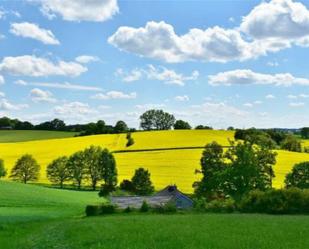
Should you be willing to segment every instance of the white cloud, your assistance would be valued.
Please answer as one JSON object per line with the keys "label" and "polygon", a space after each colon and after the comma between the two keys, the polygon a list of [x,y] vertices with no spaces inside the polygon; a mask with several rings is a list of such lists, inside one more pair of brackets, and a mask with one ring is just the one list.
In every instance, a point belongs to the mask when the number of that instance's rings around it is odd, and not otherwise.
{"label": "white cloud", "polygon": [[58,83],[40,82],[27,82],[22,80],[18,80],[14,82],[16,83],[14,84],[25,86],[36,86],[41,87],[54,88],[71,90],[90,91],[101,91],[104,89],[97,87],[93,86],[89,86],[74,84],[66,82],[62,83]]}
{"label": "white cloud", "polygon": [[49,76],[56,75],[76,77],[88,70],[87,68],[75,62],[58,61],[57,63],[54,63],[49,60],[45,58],[36,57],[35,55],[23,55],[25,56],[9,57],[4,57],[0,65],[0,72],[7,73],[14,75],[30,76],[34,77]]}
{"label": "white cloud", "polygon": [[128,73],[124,72],[123,69],[119,69],[116,71],[116,75],[122,77],[122,80],[126,82],[131,82],[139,80],[143,78],[144,77],[150,80],[154,80],[161,81],[167,84],[171,84],[183,86],[184,85],[186,81],[191,81],[196,80],[199,76],[199,72],[195,70],[196,71],[193,71],[191,75],[187,76],[170,69],[168,69],[162,66],[156,67],[152,65],[148,65],[146,69],[140,68],[136,68]]}
{"label": "white cloud", "polygon": [[5,93],[4,92],[0,92],[0,97],[3,98],[5,97]]}
{"label": "white cloud", "polygon": [[278,86],[285,85],[283,86],[300,85],[309,85],[309,79],[305,78],[299,78],[295,77],[289,73],[275,74],[267,74],[257,73],[250,70],[243,69],[241,70],[235,70],[218,73],[218,74],[209,76],[208,79],[209,84],[214,85],[230,85],[237,84],[244,85],[251,84],[270,85],[274,85]]}
{"label": "white cloud", "polygon": [[292,107],[301,107],[305,106],[305,103],[301,102],[293,102],[289,103],[289,106]]}
{"label": "white cloud", "polygon": [[242,105],[244,105],[244,106],[249,108],[253,107],[253,104],[251,103],[246,103]]}
{"label": "white cloud", "polygon": [[299,97],[295,95],[288,95],[287,98],[292,99],[297,99]]}
{"label": "white cloud", "polygon": [[119,12],[117,0],[64,0],[33,0],[41,3],[41,10],[47,17],[51,19],[56,17],[56,15],[60,15],[64,20],[71,21],[89,21],[102,22],[112,18],[116,14]]}
{"label": "white cloud", "polygon": [[5,83],[5,80],[3,76],[1,74],[0,76],[0,85]]}
{"label": "white cloud", "polygon": [[38,102],[42,102],[55,103],[57,100],[54,98],[52,93],[51,92],[42,90],[38,88],[35,88],[30,91],[30,97],[32,101],[37,103]]}
{"label": "white cloud", "polygon": [[86,64],[91,62],[95,62],[99,61],[99,58],[95,56],[86,55],[83,55],[76,57],[75,60],[80,63],[82,64]]}
{"label": "white cloud", "polygon": [[45,44],[55,45],[59,45],[60,43],[56,38],[52,32],[52,31],[46,29],[40,28],[37,24],[26,22],[22,22],[24,23],[12,23],[11,25],[10,32],[16,35],[17,36],[19,36],[27,38],[31,38],[40,41]]}
{"label": "white cloud", "polygon": [[138,96],[137,95],[135,92],[129,93],[124,93],[120,91],[110,91],[106,93],[105,94],[101,93],[95,95],[90,98],[102,100],[117,99],[134,99]]}
{"label": "white cloud", "polygon": [[300,94],[299,97],[302,98],[309,98],[309,94]]}
{"label": "white cloud", "polygon": [[275,99],[277,97],[273,96],[275,95],[269,94],[264,97],[267,99]]}
{"label": "white cloud", "polygon": [[243,39],[237,30],[226,30],[217,26],[203,30],[195,28],[185,34],[180,36],[175,33],[173,26],[163,22],[152,22],[147,23],[145,27],[137,28],[122,26],[108,39],[108,42],[121,50],[136,54],[145,57],[153,58],[172,63],[194,60],[224,62],[232,60],[243,60],[254,56],[250,44]]}
{"label": "white cloud", "polygon": [[95,112],[95,111],[90,108],[88,104],[80,102],[76,101],[78,102],[74,102],[66,103],[62,105],[55,106],[54,111],[56,114],[63,115],[78,115],[91,114]]}
{"label": "white cloud", "polygon": [[253,102],[255,103],[253,104],[259,105],[263,103],[262,101],[258,100],[257,100]]}
{"label": "white cloud", "polygon": [[0,102],[0,110],[9,111],[18,111],[24,109],[28,107],[28,105],[24,104],[14,104],[10,103],[7,99],[1,99]]}
{"label": "white cloud", "polygon": [[140,104],[135,106],[137,109],[141,110],[156,109],[160,109],[166,107],[166,105],[164,104],[155,104],[149,103],[147,104]]}
{"label": "white cloud", "polygon": [[174,99],[177,101],[182,101],[180,102],[189,101],[189,97],[186,95],[182,95],[184,96],[176,96]]}
{"label": "white cloud", "polygon": [[271,61],[267,62],[267,65],[271,67],[278,67],[279,65],[279,63],[275,61]]}

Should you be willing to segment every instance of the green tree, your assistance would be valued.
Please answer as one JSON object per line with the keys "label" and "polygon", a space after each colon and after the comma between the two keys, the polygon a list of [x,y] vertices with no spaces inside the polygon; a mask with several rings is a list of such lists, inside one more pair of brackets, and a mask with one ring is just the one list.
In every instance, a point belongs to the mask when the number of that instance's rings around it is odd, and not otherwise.
{"label": "green tree", "polygon": [[87,148],[83,151],[84,157],[85,166],[86,170],[86,173],[91,182],[92,189],[95,190],[96,188],[97,183],[101,180],[101,175],[102,167],[101,169],[100,159],[102,151],[101,147],[95,146],[89,146],[91,147]]}
{"label": "green tree", "polygon": [[148,195],[154,192],[154,188],[152,184],[149,171],[143,168],[137,168],[139,169],[135,170],[135,173],[131,180],[134,187],[134,190],[136,194],[141,195]]}
{"label": "green tree", "polygon": [[301,130],[301,137],[304,139],[309,139],[309,127],[303,127]]}
{"label": "green tree", "polygon": [[176,130],[181,129],[191,129],[191,127],[189,123],[185,121],[181,120],[177,120],[174,125],[174,129]]}
{"label": "green tree", "polygon": [[128,131],[129,130],[127,125],[123,120],[122,122],[121,120],[117,122],[114,128],[114,132],[117,133],[124,133]]}
{"label": "green tree", "polygon": [[80,189],[82,184],[83,179],[84,179],[87,172],[85,160],[85,157],[83,151],[78,151],[69,157],[68,162],[68,167],[71,177],[76,184],[78,189]]}
{"label": "green tree", "polygon": [[3,177],[5,177],[7,172],[6,171],[5,167],[4,166],[4,162],[1,158],[0,160],[0,178]]}
{"label": "green tree", "polygon": [[26,154],[17,160],[17,161],[14,167],[12,168],[10,178],[14,179],[15,180],[19,180],[26,184],[29,181],[37,181],[39,176],[40,167],[36,160],[30,154]]}
{"label": "green tree", "polygon": [[218,196],[223,192],[222,179],[222,173],[226,167],[223,148],[217,142],[213,142],[206,145],[204,150],[200,161],[201,167],[201,172],[203,176],[202,180],[195,185],[195,193],[199,196],[205,196],[208,200]]}
{"label": "green tree", "polygon": [[164,110],[156,110],[152,109],[154,110],[149,110],[144,113],[140,116],[140,127],[144,130],[168,130],[172,128],[175,122],[175,117],[172,115],[163,111]]}
{"label": "green tree", "polygon": [[101,177],[104,182],[104,184],[113,189],[116,187],[117,183],[117,172],[116,161],[113,155],[108,149],[104,149],[101,153],[99,161],[100,163],[101,173]]}
{"label": "green tree", "polygon": [[281,148],[285,150],[297,152],[301,152],[302,148],[301,147],[301,143],[295,136],[291,135],[287,136],[285,140],[282,142],[281,147]]}
{"label": "green tree", "polygon": [[46,170],[47,174],[47,178],[53,183],[59,184],[60,188],[63,188],[63,183],[71,179],[71,174],[68,165],[68,158],[64,156],[62,157],[60,157],[54,160],[48,165]]}
{"label": "green tree", "polygon": [[303,162],[295,164],[291,172],[286,175],[285,183],[287,188],[291,187],[295,187],[303,189],[308,189],[309,187],[309,161],[307,162]]}

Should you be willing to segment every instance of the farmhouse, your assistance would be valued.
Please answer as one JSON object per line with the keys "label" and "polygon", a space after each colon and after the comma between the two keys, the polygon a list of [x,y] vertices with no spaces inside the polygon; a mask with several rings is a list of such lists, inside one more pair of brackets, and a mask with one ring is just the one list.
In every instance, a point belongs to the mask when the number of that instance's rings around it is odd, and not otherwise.
{"label": "farmhouse", "polygon": [[192,208],[193,206],[193,202],[190,198],[179,191],[175,185],[170,185],[165,188],[153,196],[135,196],[115,197],[111,197],[111,202],[119,208],[123,209],[128,207],[135,208],[140,208],[144,200],[145,201],[146,201],[149,206],[154,207],[159,206],[163,206],[168,203],[173,203],[179,209],[185,209]]}

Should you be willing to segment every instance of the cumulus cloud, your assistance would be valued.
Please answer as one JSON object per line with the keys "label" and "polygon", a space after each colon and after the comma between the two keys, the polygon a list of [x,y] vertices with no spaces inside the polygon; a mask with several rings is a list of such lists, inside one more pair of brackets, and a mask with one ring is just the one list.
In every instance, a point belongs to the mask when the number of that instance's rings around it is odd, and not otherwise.
{"label": "cumulus cloud", "polygon": [[166,107],[166,105],[164,104],[158,104],[148,103],[146,104],[140,104],[135,106],[137,109],[142,110],[156,109],[160,109]]}
{"label": "cumulus cloud", "polygon": [[174,99],[177,101],[182,101],[180,102],[188,101],[191,99],[186,95],[182,95],[184,96],[176,96]]}
{"label": "cumulus cloud", "polygon": [[267,74],[257,73],[247,69],[240,70],[236,70],[221,72],[215,75],[209,75],[208,80],[209,84],[214,85],[232,85],[236,84],[245,85],[251,84],[268,85],[284,86],[299,85],[304,85],[309,86],[309,79],[305,78],[299,78],[295,77],[289,73],[275,74]]}
{"label": "cumulus cloud", "polygon": [[60,83],[41,82],[27,82],[22,80],[19,80],[15,81],[15,84],[25,86],[34,86],[51,88],[62,89],[72,90],[87,91],[101,91],[104,89],[97,87],[93,86],[89,86],[74,84],[68,82]]}
{"label": "cumulus cloud", "polygon": [[45,58],[36,57],[35,55],[23,55],[25,56],[9,57],[4,57],[0,64],[0,72],[14,75],[38,77],[47,76],[52,76],[56,75],[76,77],[88,70],[87,68],[75,62],[67,62],[61,60],[55,63]]}
{"label": "cumulus cloud", "polygon": [[199,75],[199,71],[193,71],[192,74],[187,76],[170,69],[165,68],[167,67],[159,66],[157,67],[153,65],[148,65],[147,68],[137,68],[127,73],[120,69],[117,70],[116,75],[122,77],[122,80],[126,82],[131,82],[139,80],[143,78],[149,79],[150,80],[154,80],[161,81],[167,84],[171,84],[183,86],[184,85],[186,81],[192,81],[198,79]]}
{"label": "cumulus cloud", "polygon": [[117,0],[64,0],[31,0],[29,1],[39,2],[41,5],[41,10],[44,15],[51,19],[56,17],[57,15],[61,16],[64,20],[71,21],[87,21],[102,22],[112,18],[112,17],[119,12]]}
{"label": "cumulus cloud", "polygon": [[289,106],[292,107],[301,107],[305,106],[305,103],[303,102],[293,102],[289,103]]}
{"label": "cumulus cloud", "polygon": [[124,93],[120,91],[110,91],[103,94],[104,93],[99,93],[91,97],[91,98],[96,99],[102,100],[117,99],[135,99],[137,96],[138,95],[134,92],[128,93]]}
{"label": "cumulus cloud", "polygon": [[56,38],[52,32],[52,31],[46,29],[40,28],[37,24],[26,22],[22,22],[24,23],[12,23],[11,25],[10,32],[15,35],[27,38],[31,38],[40,41],[45,44],[54,45],[59,45],[60,43]]}
{"label": "cumulus cloud", "polygon": [[64,103],[66,104],[55,106],[54,109],[55,114],[62,115],[83,115],[96,113],[96,111],[92,110],[88,104],[76,101],[77,102]]}
{"label": "cumulus cloud", "polygon": [[99,61],[99,58],[95,56],[86,55],[82,55],[75,58],[75,59],[78,63],[85,64],[93,62]]}
{"label": "cumulus cloud", "polygon": [[269,94],[264,97],[267,99],[275,99],[277,97],[273,96],[275,95]]}
{"label": "cumulus cloud", "polygon": [[5,83],[5,80],[3,76],[1,74],[0,76],[0,85]]}
{"label": "cumulus cloud", "polygon": [[51,92],[42,90],[38,88],[35,88],[30,91],[30,97],[32,101],[38,103],[38,102],[42,102],[55,103],[57,100],[54,98],[52,93]]}
{"label": "cumulus cloud", "polygon": [[18,111],[24,109],[28,107],[28,105],[24,104],[13,104],[6,99],[1,99],[0,102],[0,110],[9,111]]}

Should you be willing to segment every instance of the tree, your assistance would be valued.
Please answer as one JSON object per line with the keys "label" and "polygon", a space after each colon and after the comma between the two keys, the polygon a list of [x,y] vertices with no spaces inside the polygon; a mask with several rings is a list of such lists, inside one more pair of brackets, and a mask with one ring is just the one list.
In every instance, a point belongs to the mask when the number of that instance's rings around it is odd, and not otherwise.
{"label": "tree", "polygon": [[76,184],[78,189],[82,188],[81,187],[82,181],[84,178],[86,173],[86,169],[85,158],[84,153],[81,151],[79,151],[70,156],[68,160],[68,167],[70,174],[71,177]]}
{"label": "tree", "polygon": [[281,148],[285,150],[297,152],[301,152],[302,148],[301,147],[301,143],[295,136],[291,135],[290,135],[282,142],[281,147]]}
{"label": "tree", "polygon": [[222,179],[222,172],[226,169],[226,165],[224,161],[225,160],[222,146],[215,142],[206,145],[204,150],[200,161],[201,167],[201,172],[203,175],[201,182],[197,183],[195,187],[195,193],[199,196],[204,196],[211,199],[219,195],[223,192]]}
{"label": "tree", "polygon": [[194,128],[197,130],[202,130],[200,129],[208,130],[212,130],[213,128],[209,126],[199,125]]}
{"label": "tree", "polygon": [[18,159],[14,167],[12,168],[10,177],[14,179],[15,180],[19,180],[26,184],[29,181],[34,181],[38,180],[39,175],[40,167],[36,160],[30,154],[26,154],[24,155]]}
{"label": "tree", "polygon": [[309,187],[309,160],[308,162],[304,162],[296,164],[294,166],[291,172],[286,175],[285,183],[287,188],[291,187],[295,187],[303,189],[308,189]]}
{"label": "tree", "polygon": [[6,117],[2,117],[1,119],[0,117],[0,128],[7,128],[12,127],[12,123],[10,119],[11,118]]}
{"label": "tree", "polygon": [[309,127],[303,127],[301,130],[301,137],[304,139],[309,139]]}
{"label": "tree", "polygon": [[175,122],[175,117],[172,115],[163,111],[164,110],[156,110],[152,109],[154,110],[149,110],[144,113],[140,116],[140,127],[144,130],[168,130],[172,128]]}
{"label": "tree", "polygon": [[189,123],[185,121],[181,120],[177,120],[174,125],[174,128],[175,130],[180,129],[191,129],[191,127]]}
{"label": "tree", "polygon": [[101,180],[101,175],[102,167],[101,169],[100,159],[102,151],[101,147],[95,146],[89,146],[91,147],[87,148],[83,151],[84,157],[85,166],[87,175],[89,178],[91,182],[92,189],[95,190],[98,181]]}
{"label": "tree", "polygon": [[0,178],[3,177],[5,177],[7,172],[6,171],[5,167],[4,166],[4,162],[1,158],[0,160]]}
{"label": "tree", "polygon": [[117,183],[117,174],[116,161],[113,155],[109,150],[105,149],[101,152],[101,154],[99,159],[101,171],[101,177],[104,182],[105,185],[110,187],[110,189],[114,189],[116,187]]}
{"label": "tree", "polygon": [[64,156],[62,157],[60,157],[54,160],[48,165],[46,170],[47,174],[47,178],[53,183],[59,184],[61,189],[62,187],[63,189],[63,183],[66,181],[70,180],[71,178],[70,170],[68,166],[68,158]]}
{"label": "tree", "polygon": [[117,133],[124,133],[128,131],[128,127],[126,123],[125,122],[120,120],[120,121],[117,122],[114,128],[114,132]]}
{"label": "tree", "polygon": [[154,189],[150,178],[150,174],[148,170],[146,170],[143,168],[137,168],[139,169],[135,170],[135,173],[131,180],[134,187],[134,190],[136,194],[141,195],[148,195],[152,193],[153,193]]}

